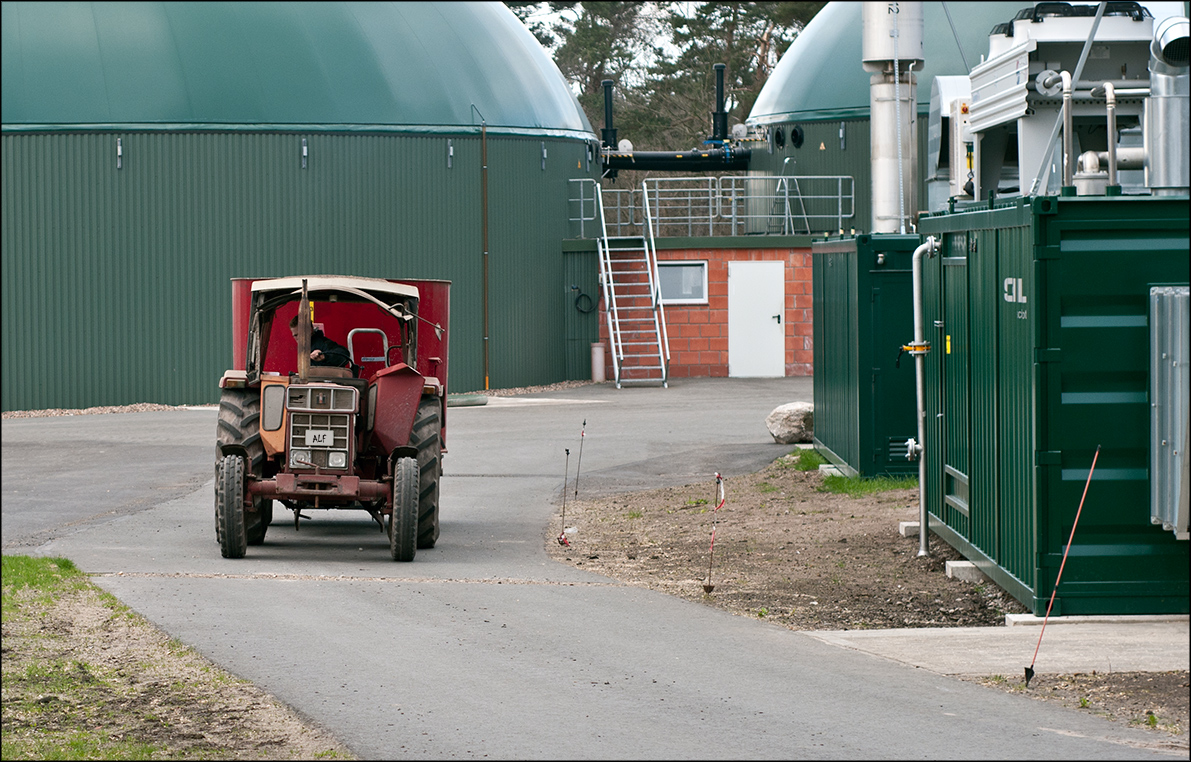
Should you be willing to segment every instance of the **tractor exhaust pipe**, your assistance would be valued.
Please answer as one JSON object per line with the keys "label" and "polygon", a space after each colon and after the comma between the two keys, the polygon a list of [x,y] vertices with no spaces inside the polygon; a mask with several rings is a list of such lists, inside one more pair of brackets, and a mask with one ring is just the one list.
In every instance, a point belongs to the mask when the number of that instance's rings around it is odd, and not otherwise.
{"label": "tractor exhaust pipe", "polygon": [[310,365],[310,346],[312,335],[311,312],[307,289],[307,280],[303,279],[302,284],[297,327],[298,331],[297,340],[297,370],[300,383],[304,384],[308,380]]}

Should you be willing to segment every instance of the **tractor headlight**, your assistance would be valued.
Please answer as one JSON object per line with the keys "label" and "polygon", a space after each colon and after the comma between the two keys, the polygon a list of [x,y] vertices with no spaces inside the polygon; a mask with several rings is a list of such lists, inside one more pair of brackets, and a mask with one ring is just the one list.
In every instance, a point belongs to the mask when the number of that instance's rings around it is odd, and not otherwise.
{"label": "tractor headlight", "polygon": [[309,468],[313,464],[312,455],[309,450],[297,449],[292,449],[290,455],[290,467]]}
{"label": "tractor headlight", "polygon": [[347,463],[347,453],[342,451],[331,451],[328,455],[328,467],[337,469],[346,467]]}

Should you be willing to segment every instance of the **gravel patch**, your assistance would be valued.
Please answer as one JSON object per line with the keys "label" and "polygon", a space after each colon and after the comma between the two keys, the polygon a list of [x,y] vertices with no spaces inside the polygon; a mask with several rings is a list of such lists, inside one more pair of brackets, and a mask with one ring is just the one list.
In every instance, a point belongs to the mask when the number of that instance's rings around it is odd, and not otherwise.
{"label": "gravel patch", "polygon": [[[0,419],[6,419],[125,413],[150,412],[186,409],[196,407],[210,407],[210,404],[180,405],[169,405],[153,403],[140,403],[131,405],[111,406],[101,406],[78,409],[57,409],[6,411],[0,413]],[[505,397],[570,389],[590,385],[597,382],[588,381],[566,381],[545,385],[472,391],[456,393],[452,392],[450,396],[463,395],[481,395],[491,397]]]}
{"label": "gravel patch", "polygon": [[152,403],[139,403],[130,405],[114,406],[101,406],[78,409],[57,409],[6,411],[0,414],[0,419],[30,418],[119,413],[153,412],[160,411],[184,409],[200,405],[168,405]]}

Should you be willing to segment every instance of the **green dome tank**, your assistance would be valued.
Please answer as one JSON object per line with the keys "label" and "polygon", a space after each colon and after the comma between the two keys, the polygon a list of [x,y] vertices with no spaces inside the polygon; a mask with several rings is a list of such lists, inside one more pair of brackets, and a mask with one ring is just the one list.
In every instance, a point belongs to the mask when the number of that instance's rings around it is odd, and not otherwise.
{"label": "green dome tank", "polygon": [[[830,2],[816,15],[788,48],[759,94],[747,122],[762,125],[794,120],[829,119],[867,117],[870,105],[869,73],[862,67],[862,4],[857,2]],[[929,108],[932,81],[935,76],[965,74],[979,63],[988,49],[988,38],[993,27],[1012,18],[1020,10],[1031,5],[1028,0],[1012,2],[923,3],[924,37],[924,67],[917,75],[919,112],[925,113]]]}
{"label": "green dome tank", "polygon": [[502,3],[366,2],[328,3],[221,2],[45,3],[4,2],[2,6],[2,117],[5,131],[125,127],[223,129],[358,128],[434,132],[443,127],[486,123],[490,129],[538,135],[547,132],[587,138],[593,129],[560,72],[531,34]]}

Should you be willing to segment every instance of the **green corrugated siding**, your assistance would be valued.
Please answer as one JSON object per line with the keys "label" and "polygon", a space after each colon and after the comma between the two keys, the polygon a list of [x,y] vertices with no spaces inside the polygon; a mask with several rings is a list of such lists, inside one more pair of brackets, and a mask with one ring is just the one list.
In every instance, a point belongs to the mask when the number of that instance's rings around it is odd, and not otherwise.
{"label": "green corrugated siding", "polygon": [[947,406],[946,391],[930,393],[931,385],[945,384],[942,357],[928,363],[927,421],[942,412],[927,436],[928,510],[940,521],[939,531],[1037,614],[1044,612],[1055,582],[1096,447],[1103,447],[1076,531],[1053,614],[1184,613],[1188,610],[1188,544],[1149,522],[1148,292],[1151,285],[1188,283],[1188,218],[1186,200],[1141,198],[1040,198],[1016,202],[996,210],[978,209],[924,218],[922,232],[942,236],[945,252],[968,246],[967,293],[950,294],[941,258],[929,261],[924,281],[928,324],[946,319],[966,299],[972,345],[970,390],[971,526],[941,506],[942,461],[930,455],[963,435]]}
{"label": "green corrugated siding", "polygon": [[856,239],[816,242],[812,245],[813,333],[814,361],[813,395],[815,413],[814,438],[817,448],[833,463],[855,474],[860,458],[860,407],[857,330]]}
{"label": "green corrugated siding", "polygon": [[[230,278],[305,273],[447,279],[453,281],[450,386],[457,391],[482,388],[480,141],[476,136],[438,136],[139,132],[3,135],[3,409],[69,408],[151,401],[174,404],[213,402],[220,373],[231,365]],[[541,140],[489,137],[489,164],[492,337],[502,348],[492,354],[492,385],[553,382],[564,378],[562,319],[563,262],[560,242],[567,236],[567,178],[589,176],[584,142],[548,139],[548,171],[541,170]],[[301,138],[308,139],[308,169],[301,169]],[[116,139],[123,144],[123,169],[116,170]],[[446,169],[448,140],[454,146],[453,168]]]}
{"label": "green corrugated siding", "polygon": [[490,232],[490,299],[494,308],[491,314],[490,379],[493,388],[522,386],[567,378],[567,317],[571,299],[560,244],[569,234],[568,178],[583,176],[586,157],[583,150],[560,151],[561,143],[545,141],[546,155],[543,169],[543,140],[509,139],[500,142],[498,151],[490,146],[489,197],[491,201],[490,220],[523,218],[524,223],[495,225]]}
{"label": "green corrugated siding", "polygon": [[[565,317],[566,347],[566,379],[591,379],[591,344],[599,339],[599,312],[598,307],[601,296],[597,255],[594,251],[572,251],[564,254],[563,313]],[[578,290],[572,290],[571,286],[578,286]]]}

